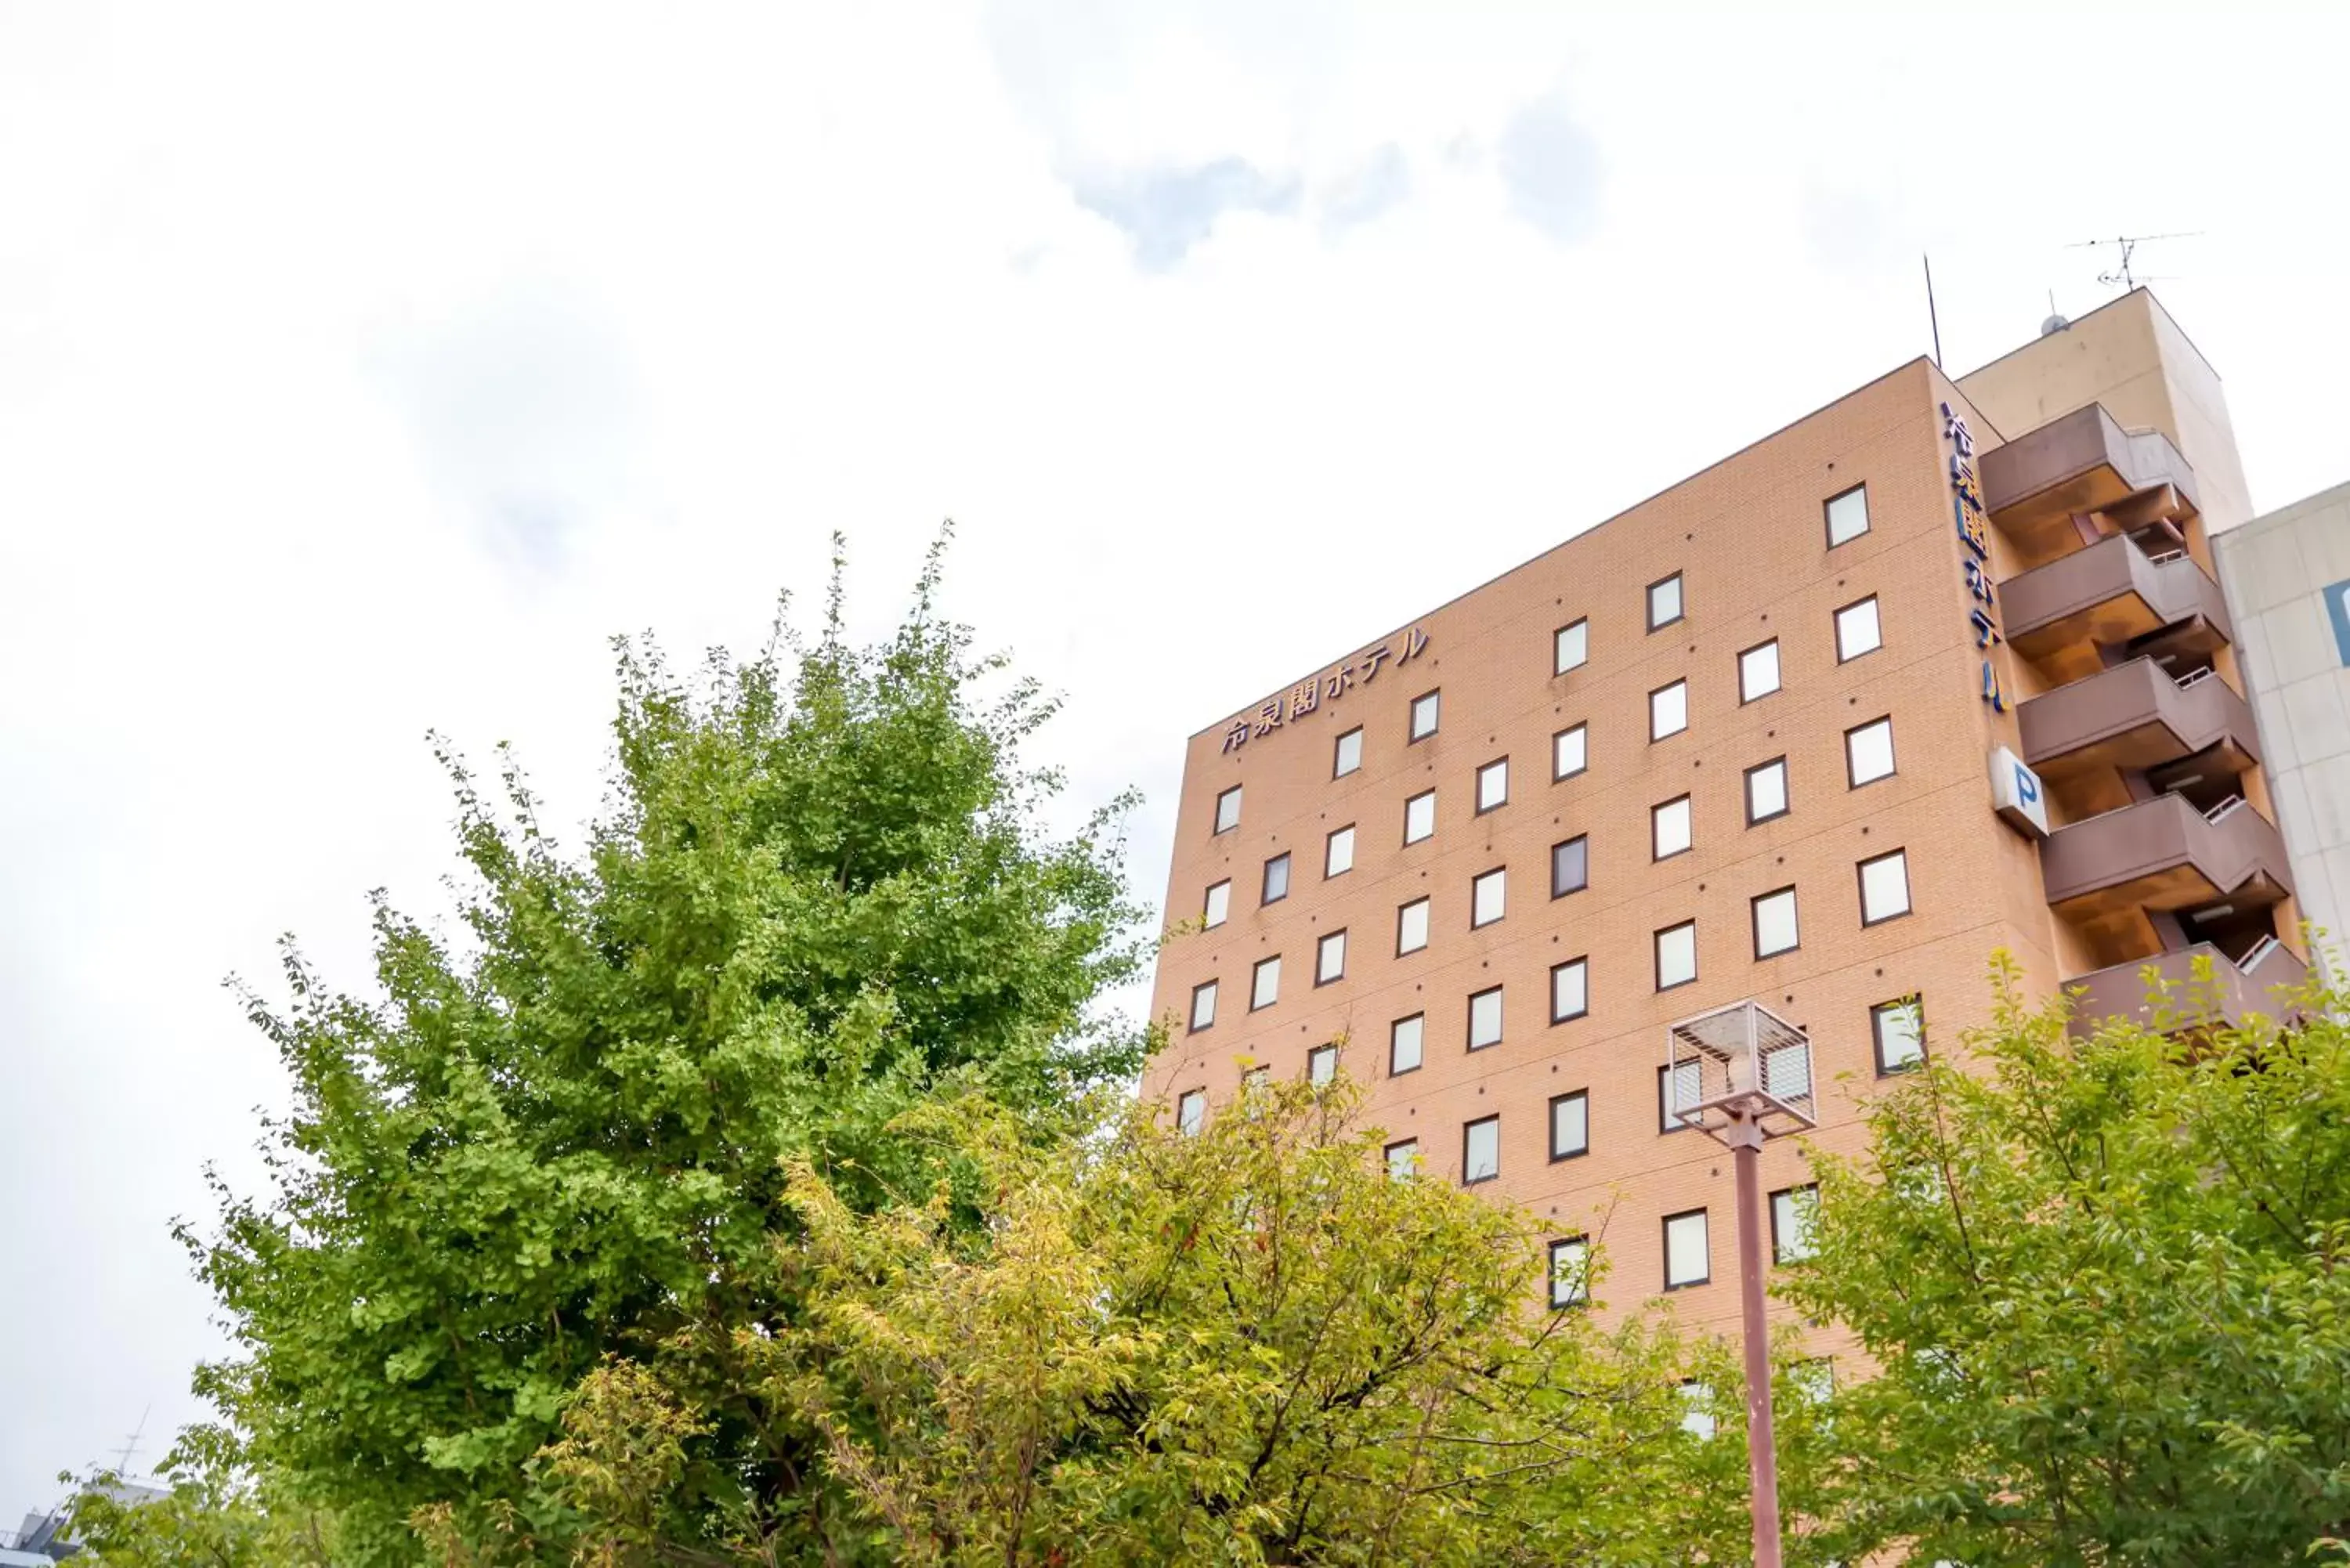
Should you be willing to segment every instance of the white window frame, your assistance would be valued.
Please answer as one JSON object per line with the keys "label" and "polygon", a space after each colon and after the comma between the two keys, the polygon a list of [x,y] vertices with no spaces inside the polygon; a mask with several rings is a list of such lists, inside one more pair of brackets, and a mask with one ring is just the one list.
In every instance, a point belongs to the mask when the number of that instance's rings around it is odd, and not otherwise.
{"label": "white window frame", "polygon": [[[1677,571],[1647,586],[1645,601],[1647,631],[1653,633],[1683,620],[1686,614],[1684,573]],[[1663,606],[1670,612],[1659,616],[1660,597],[1668,589]]]}
{"label": "white window frame", "polygon": [[[1418,1070],[1425,1062],[1425,1012],[1418,1012],[1391,1021],[1388,1075],[1393,1076]],[[1402,1061],[1407,1037],[1410,1059],[1408,1063]]]}
{"label": "white window frame", "polygon": [[[1551,967],[1551,1023],[1555,1024],[1572,1022],[1589,1015],[1588,958],[1585,956],[1564,961]],[[1572,981],[1572,1008],[1564,1012],[1561,1007],[1561,986],[1563,981]]]}
{"label": "white window frame", "polygon": [[1591,1248],[1587,1236],[1572,1236],[1552,1240],[1548,1246],[1549,1269],[1548,1293],[1554,1311],[1586,1304],[1590,1300]]}
{"label": "white window frame", "polygon": [[[1652,954],[1656,991],[1662,992],[1695,982],[1698,977],[1697,922],[1692,919],[1655,931],[1652,935]],[[1686,975],[1669,980],[1666,961],[1668,938],[1681,938],[1684,932],[1686,937],[1688,957]]]}
{"label": "white window frame", "polygon": [[1578,722],[1553,735],[1554,782],[1561,782],[1579,775],[1588,768],[1587,721]]}
{"label": "white window frame", "polygon": [[[1190,1033],[1201,1032],[1214,1025],[1220,983],[1215,978],[1193,986],[1190,1019]],[[1206,1017],[1204,1023],[1201,1018],[1203,1000],[1205,1004]]]}
{"label": "white window frame", "polygon": [[[1845,733],[1848,789],[1858,789],[1898,774],[1898,753],[1891,715],[1887,714],[1847,729]],[[1883,763],[1881,769],[1862,776],[1862,759],[1856,748],[1864,735],[1872,735],[1881,730],[1883,738]],[[1877,759],[1873,756],[1868,760],[1871,766],[1876,767]]]}
{"label": "white window frame", "polygon": [[1338,1070],[1340,1047],[1335,1042],[1312,1048],[1307,1054],[1307,1080],[1310,1085],[1322,1086],[1335,1080]]}
{"label": "white window frame", "polygon": [[[1758,961],[1795,950],[1800,947],[1800,921],[1796,888],[1791,885],[1753,897],[1750,901],[1750,920],[1755,958]],[[1766,931],[1766,920],[1776,920],[1783,908],[1784,931]]]}
{"label": "white window frame", "polygon": [[1480,929],[1502,920],[1506,913],[1506,881],[1505,867],[1493,867],[1472,877],[1471,893],[1471,929]]}
{"label": "white window frame", "polygon": [[1359,770],[1362,764],[1363,727],[1359,725],[1335,737],[1333,779],[1345,777]]}
{"label": "white window frame", "polygon": [[[1578,1089],[1552,1096],[1549,1105],[1549,1160],[1554,1163],[1584,1157],[1590,1151],[1589,1093],[1587,1089]],[[1571,1127],[1574,1130],[1570,1147],[1562,1148],[1561,1112],[1572,1106]]]}
{"label": "white window frame", "polygon": [[1692,796],[1684,794],[1670,800],[1656,804],[1651,809],[1651,835],[1652,860],[1661,861],[1693,850],[1693,815]]}
{"label": "white window frame", "polygon": [[[1665,1216],[1663,1220],[1665,1291],[1671,1292],[1711,1282],[1710,1220],[1707,1209],[1701,1207]],[[1700,1272],[1691,1275],[1687,1270],[1692,1262]]]}
{"label": "white window frame", "polygon": [[1468,998],[1467,1017],[1467,1051],[1473,1052],[1491,1048],[1503,1043],[1505,1026],[1503,985],[1493,985],[1473,993]]}
{"label": "white window frame", "polygon": [[[1772,821],[1789,814],[1793,807],[1788,780],[1788,759],[1783,755],[1745,769],[1742,783],[1746,825],[1750,827]],[[1775,773],[1778,802],[1775,809],[1757,814],[1755,786],[1757,779]]]}
{"label": "white window frame", "polygon": [[[1921,999],[1914,995],[1872,1005],[1871,1012],[1872,1045],[1877,1077],[1886,1077],[1910,1071],[1921,1066],[1927,1055]],[[1898,1061],[1887,1061],[1887,1024],[1898,1019],[1905,1029],[1907,1052]]]}
{"label": "white window frame", "polygon": [[1418,1175],[1419,1139],[1415,1137],[1399,1140],[1387,1145],[1384,1150],[1388,1176],[1392,1179],[1407,1179]]}
{"label": "white window frame", "polygon": [[[1409,797],[1405,804],[1405,820],[1403,844],[1407,846],[1430,839],[1436,829],[1436,791],[1432,788]],[[1425,816],[1420,831],[1415,833],[1415,813]]]}
{"label": "white window frame", "polygon": [[1685,677],[1653,690],[1648,693],[1649,726],[1652,743],[1685,732],[1689,727],[1688,683]]}
{"label": "white window frame", "polygon": [[1208,887],[1203,897],[1202,917],[1203,928],[1212,929],[1225,923],[1229,917],[1231,884],[1230,878],[1224,878]]}
{"label": "white window frame", "polygon": [[[1824,524],[1828,549],[1832,549],[1866,535],[1870,529],[1866,483],[1848,488],[1826,498],[1823,504]],[[1837,505],[1847,501],[1856,501],[1857,526],[1850,526],[1854,507],[1846,506],[1840,524]]]}
{"label": "white window frame", "polygon": [[[1500,1114],[1493,1113],[1467,1122],[1463,1127],[1461,1180],[1464,1187],[1498,1179],[1501,1172]],[[1489,1144],[1482,1161],[1479,1158],[1478,1144],[1481,1137]]]}
{"label": "white window frame", "polygon": [[1325,880],[1348,873],[1353,869],[1356,841],[1356,825],[1349,824],[1331,831],[1326,837]]}
{"label": "white window frame", "polygon": [[[1863,927],[1870,927],[1908,915],[1914,910],[1914,897],[1908,875],[1905,846],[1869,857],[1857,864]],[[1879,867],[1887,867],[1891,877],[1898,877],[1899,907],[1874,910],[1870,872]],[[1878,877],[1877,896],[1892,896],[1894,887],[1887,876]]]}
{"label": "white window frame", "polygon": [[1585,665],[1588,657],[1588,618],[1585,617],[1557,628],[1554,635],[1554,676],[1564,675]]}
{"label": "white window frame", "polygon": [[1243,786],[1236,784],[1218,793],[1214,810],[1214,833],[1218,835],[1232,830],[1240,825]]}
{"label": "white window frame", "polygon": [[1176,1123],[1179,1133],[1185,1137],[1197,1137],[1203,1130],[1207,1108],[1207,1096],[1204,1088],[1194,1088],[1183,1092],[1179,1096],[1176,1107]]}
{"label": "white window frame", "polygon": [[[1877,596],[1871,595],[1840,607],[1833,613],[1839,665],[1883,648],[1881,611]],[[1857,612],[1866,611],[1865,621],[1867,639],[1864,645],[1859,645],[1859,632],[1863,622]],[[1847,639],[1848,623],[1853,636]]]}
{"label": "white window frame", "polygon": [[1509,758],[1504,756],[1481,765],[1475,774],[1475,815],[1484,815],[1509,803]]}
{"label": "white window frame", "polygon": [[1806,1260],[1816,1254],[1814,1237],[1818,1198],[1817,1184],[1799,1184],[1770,1193],[1769,1205],[1773,1261],[1777,1267]]}
{"label": "white window frame", "polygon": [[[1440,689],[1432,689],[1411,699],[1409,706],[1408,731],[1409,742],[1415,743],[1438,733],[1440,727]],[[1423,728],[1423,710],[1425,713],[1425,724]]]}
{"label": "white window frame", "polygon": [[1260,1011],[1275,1004],[1279,998],[1282,964],[1282,955],[1276,953],[1256,961],[1252,970],[1251,1012]]}
{"label": "white window frame", "polygon": [[1430,898],[1424,895],[1399,907],[1398,912],[1397,956],[1400,957],[1425,950],[1429,944],[1431,928]]}
{"label": "white window frame", "polygon": [[1738,657],[1741,705],[1757,701],[1783,689],[1778,639],[1774,638],[1743,651]]}
{"label": "white window frame", "polygon": [[1317,939],[1315,983],[1318,987],[1345,978],[1347,930],[1342,928],[1336,930],[1325,933]]}

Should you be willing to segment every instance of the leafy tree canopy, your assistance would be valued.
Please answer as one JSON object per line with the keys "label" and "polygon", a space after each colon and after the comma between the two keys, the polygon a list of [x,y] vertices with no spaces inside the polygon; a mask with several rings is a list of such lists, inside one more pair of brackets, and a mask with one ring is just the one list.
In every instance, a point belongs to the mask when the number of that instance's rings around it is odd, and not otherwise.
{"label": "leafy tree canopy", "polygon": [[2033,1012],[2016,1002],[2011,971],[1996,1022],[1963,1041],[1968,1069],[1938,1060],[1875,1106],[1870,1156],[1819,1161],[1822,1198],[1814,1259],[1783,1277],[1782,1292],[1815,1316],[1849,1324],[1882,1371],[1834,1400],[1835,1460],[1813,1467],[1801,1502],[1822,1521],[1818,1549],[1849,1562],[1892,1542],[1914,1542],[1913,1560],[2002,1565],[2293,1563],[2322,1539],[2350,1535],[2350,1018],[2340,993],[2313,993],[2303,1026],[2286,1032],[2269,1022],[2165,1036],[2116,1023],[2081,1042],[2069,1038],[2061,1002]]}
{"label": "leafy tree canopy", "polygon": [[936,614],[937,550],[896,636],[863,650],[845,641],[837,565],[822,640],[804,647],[785,634],[745,665],[713,653],[691,680],[674,676],[657,651],[621,639],[616,760],[608,810],[577,853],[557,846],[513,763],[491,794],[442,746],[457,792],[463,933],[451,939],[375,898],[376,992],[337,993],[286,944],[287,1005],[243,995],[294,1079],[293,1114],[270,1128],[271,1185],[257,1198],[225,1192],[216,1233],[183,1231],[243,1352],[199,1375],[243,1443],[239,1459],[288,1498],[338,1518],[342,1563],[412,1561],[411,1514],[430,1509],[452,1528],[560,1542],[573,1523],[534,1481],[533,1456],[556,1437],[565,1397],[598,1366],[685,1342],[711,1348],[691,1495],[821,1514],[810,1446],[754,1428],[755,1403],[725,1390],[733,1337],[788,1331],[800,1282],[774,1265],[806,1202],[785,1189],[793,1168],[857,1210],[933,1183],[938,1152],[896,1128],[901,1114],[936,1094],[984,1093],[1030,1138],[1065,1132],[1087,1087],[1132,1073],[1140,1044],[1096,1025],[1089,1004],[1139,965],[1114,832],[1123,800],[1071,839],[1051,838],[1038,815],[1059,780],[1022,767],[1020,747],[1054,709]]}

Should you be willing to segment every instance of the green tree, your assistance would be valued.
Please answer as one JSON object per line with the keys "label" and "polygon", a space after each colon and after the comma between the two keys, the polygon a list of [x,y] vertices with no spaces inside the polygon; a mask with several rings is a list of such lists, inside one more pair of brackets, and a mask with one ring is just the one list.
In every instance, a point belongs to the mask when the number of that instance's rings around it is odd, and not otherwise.
{"label": "green tree", "polygon": [[1799,1500],[1822,1523],[1822,1548],[1850,1560],[1891,1542],[1914,1542],[1914,1558],[1991,1565],[2298,1563],[2320,1538],[2350,1535],[2350,1031],[2340,994],[2313,993],[2303,1025],[2194,1030],[2172,1038],[2116,1023],[2080,1042],[2069,1038],[2062,1002],[2034,1012],[2016,1002],[2011,970],[1995,1023],[1962,1041],[1966,1067],[1938,1060],[1875,1106],[1868,1158],[1819,1162],[1822,1196],[1815,1257],[1782,1277],[1782,1292],[1814,1316],[1849,1324],[1882,1372],[1839,1393],[1831,1416],[1842,1460],[1811,1467]]}
{"label": "green tree", "polygon": [[[962,1194],[947,1183],[868,1213],[805,1161],[795,1162],[790,1196],[800,1220],[776,1244],[806,1309],[787,1330],[742,1336],[760,1397],[823,1435],[827,1462],[878,1531],[879,1557],[910,1563],[1672,1563],[1737,1561],[1745,1539],[1742,1450],[1685,1430],[1684,1375],[1730,1377],[1728,1359],[1641,1319],[1605,1332],[1585,1310],[1540,1311],[1542,1241],[1527,1215],[1436,1179],[1391,1179],[1351,1087],[1268,1085],[1193,1138],[1132,1107],[1097,1139],[1051,1151],[1022,1144],[984,1106],[940,1105],[910,1119],[967,1150],[989,1196],[983,1232],[958,1223]],[[713,1413],[633,1366],[617,1363],[589,1380],[549,1467],[576,1508],[599,1521],[597,1563],[774,1562],[768,1521],[744,1515],[722,1540],[669,1538],[647,1501],[679,1484],[691,1437]]]}
{"label": "green tree", "polygon": [[413,1561],[411,1519],[425,1509],[450,1539],[497,1539],[510,1556],[560,1558],[574,1521],[539,1488],[532,1458],[555,1437],[568,1392],[606,1358],[660,1355],[705,1414],[670,1507],[681,1516],[754,1505],[820,1544],[832,1532],[812,1433],[774,1429],[735,1374],[735,1334],[789,1329],[795,1282],[772,1266],[776,1234],[795,1223],[786,1166],[816,1170],[852,1208],[932,1184],[938,1150],[892,1129],[901,1112],[937,1093],[985,1092],[1029,1138],[1058,1136],[1087,1086],[1132,1074],[1140,1043],[1101,1025],[1090,1004],[1139,965],[1114,833],[1123,800],[1071,839],[1051,838],[1038,813],[1060,781],[1021,765],[1020,747],[1054,709],[937,615],[938,551],[896,636],[868,650],[845,641],[838,565],[820,642],[778,639],[746,665],[713,653],[692,682],[673,677],[657,652],[619,641],[616,763],[607,812],[579,854],[559,850],[511,761],[498,803],[442,747],[457,791],[463,935],[447,939],[375,898],[376,993],[338,994],[286,944],[287,1007],[243,993],[294,1080],[294,1112],[270,1130],[271,1188],[257,1199],[224,1190],[216,1234],[183,1232],[243,1350],[199,1374],[252,1466],[286,1497],[338,1516],[343,1563]]}

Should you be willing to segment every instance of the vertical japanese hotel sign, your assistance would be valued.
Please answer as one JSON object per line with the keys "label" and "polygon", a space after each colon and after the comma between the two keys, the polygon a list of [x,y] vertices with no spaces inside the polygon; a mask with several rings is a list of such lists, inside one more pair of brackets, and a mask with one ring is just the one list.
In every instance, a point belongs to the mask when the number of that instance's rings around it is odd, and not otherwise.
{"label": "vertical japanese hotel sign", "polygon": [[1987,570],[1990,545],[1986,509],[1973,465],[1974,445],[1964,419],[1946,400],[1940,404],[1945,437],[1951,445],[1948,459],[1955,525],[1964,550],[1961,559],[1963,577],[1971,604],[1970,620],[1977,649],[1981,652],[1981,695],[1995,712],[2004,711],[2007,706],[1992,652],[2004,639],[1998,627],[1996,602]]}

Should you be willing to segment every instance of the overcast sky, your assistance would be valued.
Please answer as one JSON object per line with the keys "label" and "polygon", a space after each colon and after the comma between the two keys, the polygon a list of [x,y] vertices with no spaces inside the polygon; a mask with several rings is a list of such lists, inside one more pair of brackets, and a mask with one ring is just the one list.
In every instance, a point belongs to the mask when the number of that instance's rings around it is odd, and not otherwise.
{"label": "overcast sky", "polygon": [[2318,13],[2006,16],[1960,5],[1802,22],[1403,5],[467,6],[0,6],[0,1057],[9,1113],[0,1166],[0,1521],[121,1441],[151,1402],[148,1459],[192,1411],[187,1370],[219,1344],[168,1221],[208,1213],[203,1163],[252,1186],[253,1106],[283,1098],[274,1058],[219,988],[230,971],[273,979],[272,940],[289,929],[342,981],[364,981],[366,888],[437,909],[452,808],[421,736],[438,726],[475,754],[513,740],[562,824],[596,809],[612,692],[607,635],[650,627],[679,652],[758,641],[781,587],[815,597],[832,529],[850,535],[859,625],[888,625],[940,518],[959,521],[950,607],[1068,700],[1045,744],[1084,805],[1139,784],[1136,881],[1157,901],[1185,734],[1929,348],[1918,254],[1932,252],[1946,364],[1963,370],[2106,298],[2092,236],[2194,230],[2139,254],[2166,304],[2223,375],[2257,508],[2350,479],[2340,374],[2350,355],[2343,22]]}

